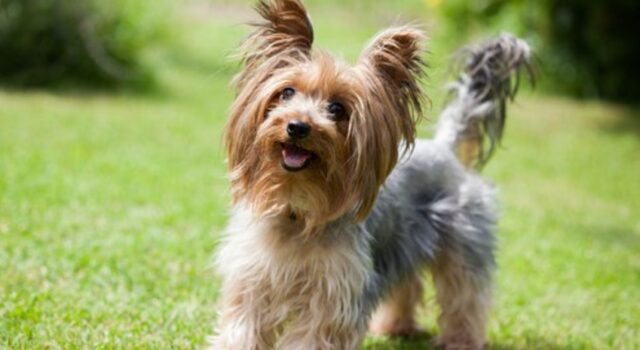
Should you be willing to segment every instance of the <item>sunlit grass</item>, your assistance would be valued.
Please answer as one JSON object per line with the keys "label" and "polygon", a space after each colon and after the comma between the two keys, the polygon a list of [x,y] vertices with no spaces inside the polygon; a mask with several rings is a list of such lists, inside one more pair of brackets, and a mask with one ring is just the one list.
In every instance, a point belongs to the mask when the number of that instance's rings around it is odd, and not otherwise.
{"label": "sunlit grass", "polygon": [[[169,49],[154,53],[149,59],[160,68],[161,91],[151,95],[31,91],[0,91],[0,348],[19,349],[131,348],[199,348],[215,325],[218,282],[210,268],[210,259],[228,215],[228,190],[220,135],[232,95],[227,86],[236,65],[225,57],[247,30],[235,24],[247,15],[243,12],[222,16],[215,7],[206,12],[184,11]],[[525,91],[518,103],[512,106],[503,147],[485,171],[501,189],[502,213],[496,300],[489,331],[492,346],[503,349],[632,349],[640,347],[640,157],[640,113],[626,107],[537,96]],[[361,13],[363,25],[355,25],[348,16],[330,16],[341,8],[317,4],[321,8],[314,17],[321,46],[342,52],[345,58],[354,62],[366,40],[389,19]],[[435,37],[431,45],[432,79],[426,83],[435,103],[428,120],[421,125],[421,133],[427,136],[442,98],[440,89],[448,45]],[[430,337],[410,341],[367,339],[365,349],[421,349]],[[429,289],[422,321],[430,334],[435,334],[435,307]],[[398,5],[389,5],[411,19],[417,16]]]}

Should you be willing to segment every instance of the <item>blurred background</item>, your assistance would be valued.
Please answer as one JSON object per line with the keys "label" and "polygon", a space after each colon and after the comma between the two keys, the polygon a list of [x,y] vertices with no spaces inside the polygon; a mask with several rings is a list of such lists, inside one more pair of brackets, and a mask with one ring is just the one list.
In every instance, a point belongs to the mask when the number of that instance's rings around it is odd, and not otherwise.
{"label": "blurred background", "polygon": [[[0,73],[3,83],[19,87],[56,87],[80,84],[103,87],[124,86],[150,89],[156,82],[158,71],[168,68],[161,65],[176,45],[185,45],[181,35],[196,35],[188,30],[182,34],[181,21],[197,25],[184,17],[184,11],[193,11],[195,15],[223,20],[246,19],[248,1],[131,0],[98,1],[92,0],[2,0],[0,23]],[[635,0],[590,1],[570,0],[485,0],[479,1],[457,0],[405,0],[398,4],[388,1],[373,3],[365,0],[312,1],[308,4],[333,8],[339,5],[343,16],[348,16],[366,26],[388,22],[395,17],[414,20],[429,25],[433,40],[444,48],[454,48],[470,39],[494,32],[507,30],[527,38],[537,49],[545,79],[544,90],[579,97],[635,102],[640,96],[637,81],[640,77],[640,68],[635,64],[640,55],[640,47],[634,44],[636,24],[640,9]],[[165,57],[154,62],[149,55],[163,51]],[[180,52],[184,55],[195,55],[195,52]]]}
{"label": "blurred background", "polygon": [[[202,345],[215,324],[218,283],[209,262],[228,215],[228,184],[220,137],[233,96],[228,83],[240,66],[229,56],[248,31],[246,23],[256,19],[249,0],[0,0],[0,349],[137,348],[193,348]],[[368,40],[388,25],[410,22],[423,25],[429,37],[429,78],[424,83],[433,103],[420,127],[420,135],[428,136],[445,99],[452,55],[460,46],[507,30],[526,39],[536,49],[538,78],[535,91],[525,85],[510,114],[503,146],[484,172],[500,186],[503,205],[496,304],[489,332],[494,349],[525,349],[640,348],[640,140],[640,45],[636,42],[640,3],[635,0],[401,0],[306,0],[316,31],[316,45],[354,63]],[[411,341],[367,339],[365,349],[422,349],[430,335]],[[430,288],[422,321],[431,335],[437,331]]]}

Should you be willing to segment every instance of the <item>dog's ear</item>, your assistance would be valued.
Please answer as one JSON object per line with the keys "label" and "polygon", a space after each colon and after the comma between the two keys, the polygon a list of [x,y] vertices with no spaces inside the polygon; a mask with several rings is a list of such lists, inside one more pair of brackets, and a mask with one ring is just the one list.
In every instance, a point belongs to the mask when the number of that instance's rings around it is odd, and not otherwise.
{"label": "dog's ear", "polygon": [[260,0],[256,6],[256,10],[263,20],[252,24],[256,28],[240,47],[239,53],[245,66],[242,72],[236,77],[235,84],[240,91],[262,65],[267,66],[267,70],[272,71],[306,59],[310,56],[311,49],[314,37],[312,25],[305,9],[300,0]]}
{"label": "dog's ear", "polygon": [[415,125],[422,113],[422,106],[426,99],[421,86],[421,80],[424,76],[425,63],[422,58],[424,35],[420,30],[409,26],[388,29],[378,35],[364,52],[357,68],[359,73],[363,97],[355,115],[351,118],[348,142],[353,155],[350,162],[351,181],[356,187],[353,192],[358,194],[360,201],[357,207],[357,218],[362,219],[366,218],[374,203],[380,187],[397,163],[401,142],[406,149],[412,146],[415,138]]}
{"label": "dog's ear", "polygon": [[421,79],[425,76],[425,63],[423,59],[425,35],[421,30],[411,26],[403,26],[386,30],[377,35],[363,53],[361,59],[361,65],[365,67],[373,77],[381,81],[386,90],[386,94],[392,101],[399,117],[410,117],[412,108],[419,115],[424,101],[424,94],[420,84]]}

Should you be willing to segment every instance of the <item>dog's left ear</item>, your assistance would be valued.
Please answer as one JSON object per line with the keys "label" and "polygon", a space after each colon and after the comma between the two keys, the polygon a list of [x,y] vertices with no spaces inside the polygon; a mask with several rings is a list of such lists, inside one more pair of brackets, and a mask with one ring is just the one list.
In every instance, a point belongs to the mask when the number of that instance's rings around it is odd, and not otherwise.
{"label": "dog's left ear", "polygon": [[389,97],[400,117],[410,117],[413,111],[417,116],[421,113],[424,100],[424,94],[420,84],[421,79],[425,76],[425,69],[426,65],[423,59],[425,35],[421,30],[411,26],[403,26],[386,30],[380,33],[363,52],[361,59],[361,65],[365,66],[375,78],[380,80],[386,89],[385,94]]}
{"label": "dog's left ear", "polygon": [[395,166],[399,155],[398,149],[402,141],[407,148],[412,146],[415,138],[415,126],[422,113],[422,105],[426,99],[421,86],[421,80],[424,76],[425,63],[422,57],[424,50],[424,33],[410,25],[386,30],[378,35],[365,50],[357,67],[363,91],[365,97],[350,122],[350,130],[348,138],[349,146],[353,153],[351,160],[351,182],[357,186],[352,192],[359,194],[360,202],[357,206],[357,219],[365,219],[374,204],[379,189]]}

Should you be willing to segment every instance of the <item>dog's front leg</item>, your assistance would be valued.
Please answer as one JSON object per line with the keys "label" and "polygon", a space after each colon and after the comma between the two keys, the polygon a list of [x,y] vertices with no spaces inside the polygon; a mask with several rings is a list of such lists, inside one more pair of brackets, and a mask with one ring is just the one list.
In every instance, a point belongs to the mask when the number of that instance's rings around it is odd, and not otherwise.
{"label": "dog's front leg", "polygon": [[273,335],[274,337],[273,325],[262,313],[263,308],[256,304],[251,300],[252,298],[242,293],[233,293],[224,295],[216,335],[211,340],[209,350],[268,350],[273,348]]}
{"label": "dog's front leg", "polygon": [[347,350],[354,350],[358,349],[365,335],[365,327],[358,326],[359,327],[343,327],[340,329],[326,329],[310,328],[306,329],[301,332],[288,332],[278,341],[278,345],[275,348],[279,350],[306,350],[310,349],[319,350],[332,350],[336,349]]}
{"label": "dog's front leg", "polygon": [[332,310],[332,308],[336,308],[336,304],[327,304],[324,309],[303,313],[294,318],[277,342],[275,349],[282,350],[333,350],[337,349],[344,350],[354,350],[358,349],[366,333],[366,319],[362,314],[360,309],[354,308],[338,310],[339,309]]}

